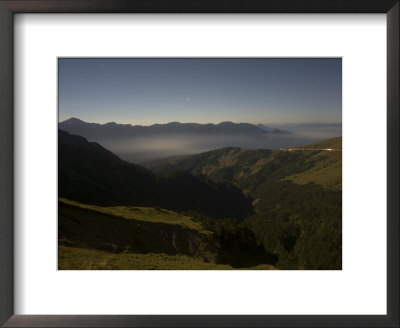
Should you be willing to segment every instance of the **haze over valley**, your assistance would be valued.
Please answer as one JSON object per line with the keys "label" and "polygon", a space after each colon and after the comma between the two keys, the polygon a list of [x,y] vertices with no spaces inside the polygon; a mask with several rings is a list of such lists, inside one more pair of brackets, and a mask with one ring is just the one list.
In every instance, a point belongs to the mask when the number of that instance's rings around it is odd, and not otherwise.
{"label": "haze over valley", "polygon": [[118,124],[114,122],[102,124],[85,122],[76,118],[71,118],[60,123],[59,128],[70,133],[80,135],[91,141],[96,141],[122,158],[133,163],[139,163],[174,156],[195,154],[225,147],[237,147],[247,149],[275,149],[291,147],[308,144],[324,139],[341,136],[341,124],[311,124],[291,125],[276,127],[271,127],[261,124],[222,122],[218,124],[181,123],[175,122],[164,124],[155,124],[147,126],[124,124]]}

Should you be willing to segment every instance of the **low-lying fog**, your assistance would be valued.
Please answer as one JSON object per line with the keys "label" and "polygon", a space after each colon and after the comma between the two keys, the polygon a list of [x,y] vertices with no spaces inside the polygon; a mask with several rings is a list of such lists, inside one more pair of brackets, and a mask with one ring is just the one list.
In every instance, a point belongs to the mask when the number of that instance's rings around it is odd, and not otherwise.
{"label": "low-lying fog", "polygon": [[280,129],[289,131],[293,134],[298,136],[299,138],[303,138],[307,140],[312,140],[317,141],[331,138],[343,135],[342,134],[342,123],[332,123],[328,124],[320,123],[299,123],[297,124],[275,125],[271,125],[272,127]]}
{"label": "low-lying fog", "polygon": [[225,147],[237,147],[249,149],[274,149],[305,145],[325,139],[340,136],[341,134],[341,126],[287,126],[284,128],[292,133],[285,135],[267,135],[262,137],[236,136],[204,136],[185,134],[187,135],[173,135],[142,137],[119,139],[107,138],[95,140],[108,149],[123,159],[132,162],[137,163],[179,155],[187,155],[194,154]]}

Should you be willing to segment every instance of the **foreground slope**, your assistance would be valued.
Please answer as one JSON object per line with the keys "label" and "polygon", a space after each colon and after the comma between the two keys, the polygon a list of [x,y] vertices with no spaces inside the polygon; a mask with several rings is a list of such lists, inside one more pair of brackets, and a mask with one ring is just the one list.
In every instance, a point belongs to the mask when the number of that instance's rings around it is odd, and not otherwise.
{"label": "foreground slope", "polygon": [[[234,268],[230,265],[224,264],[218,264],[211,262],[205,262],[200,259],[195,258],[184,255],[171,255],[150,253],[146,254],[127,253],[121,254],[110,253],[98,250],[61,246],[60,245],[58,250],[59,266],[59,270],[236,270],[239,268]],[[278,270],[275,266],[267,264],[262,264],[245,269],[256,270]]]}
{"label": "foreground slope", "polygon": [[[205,262],[200,259],[191,257],[184,255],[172,255],[152,253],[145,254],[131,253],[125,253],[119,254],[111,253],[99,250],[71,247],[63,246],[59,246],[58,252],[59,258],[59,270],[232,270],[233,268],[229,265],[223,265],[210,262]],[[275,267],[266,265],[263,269],[272,269]]]}
{"label": "foreground slope", "polygon": [[213,259],[217,247],[210,232],[204,231],[187,217],[169,211],[166,216],[161,209],[157,210],[161,213],[158,218],[154,218],[154,213],[145,209],[129,208],[107,208],[87,205],[60,199],[58,208],[59,214],[58,236],[60,245],[102,250],[114,253],[162,253],[172,255],[182,254],[209,261]]}
{"label": "foreground slope", "polygon": [[[159,208],[129,207],[125,206],[109,207],[103,207],[84,204],[64,199],[59,199],[58,236],[59,245],[58,252],[58,265],[61,270],[119,269],[123,270],[158,269],[177,269],[181,270],[194,269],[202,269],[223,270],[237,268],[246,268],[270,270],[275,268],[270,261],[270,257],[262,251],[256,254],[252,251],[243,254],[244,262],[239,262],[238,251],[232,248],[232,243],[228,244],[217,235],[210,231],[205,230],[202,225],[191,217]],[[236,243],[240,240],[234,238],[232,242]],[[240,248],[239,252],[246,251]],[[242,263],[248,264],[243,267]]]}

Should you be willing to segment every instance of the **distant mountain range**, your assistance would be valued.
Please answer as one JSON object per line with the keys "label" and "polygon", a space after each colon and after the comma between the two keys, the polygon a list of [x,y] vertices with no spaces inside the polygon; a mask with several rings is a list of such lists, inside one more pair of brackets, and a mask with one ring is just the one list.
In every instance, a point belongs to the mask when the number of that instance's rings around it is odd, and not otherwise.
{"label": "distant mountain range", "polygon": [[245,123],[222,122],[218,124],[214,124],[210,123],[206,124],[172,122],[164,124],[155,124],[148,126],[125,124],[119,124],[112,122],[103,124],[93,123],[88,123],[76,118],[71,118],[58,124],[59,128],[65,131],[83,136],[88,139],[92,139],[108,137],[115,138],[159,136],[160,135],[198,135],[215,136],[230,135],[238,136],[242,135],[249,136],[257,136],[273,134],[290,134],[286,131],[267,127],[261,124],[257,125]]}
{"label": "distant mountain range", "polygon": [[251,149],[264,148],[274,148],[293,145],[293,143],[287,144],[287,138],[294,138],[288,131],[271,128],[263,125],[257,125],[246,123],[223,122],[218,124],[205,124],[172,122],[165,124],[156,124],[147,126],[124,124],[119,124],[112,122],[104,124],[88,123],[76,118],[72,118],[59,123],[59,129],[67,132],[85,137],[90,141],[96,141],[123,159],[134,163],[180,155],[189,155],[226,147],[238,147]]}

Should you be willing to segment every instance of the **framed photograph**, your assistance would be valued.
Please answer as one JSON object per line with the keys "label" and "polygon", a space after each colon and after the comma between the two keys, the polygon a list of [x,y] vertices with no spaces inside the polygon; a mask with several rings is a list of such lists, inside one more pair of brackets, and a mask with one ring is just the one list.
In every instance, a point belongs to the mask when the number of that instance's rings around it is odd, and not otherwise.
{"label": "framed photograph", "polygon": [[[342,58],[191,58],[70,58],[58,58],[58,198],[58,270],[140,270],[144,269],[163,270],[342,270],[342,161],[341,118]],[[318,123],[304,123],[318,116]],[[291,95],[282,100],[282,94]]]}
{"label": "framed photograph", "polygon": [[399,1],[295,1],[172,2],[100,1],[0,1],[1,128],[0,163],[1,176],[0,323],[6,327],[53,326],[89,327],[108,326],[238,326],[293,327],[310,326],[399,327],[398,249],[399,131]]}

